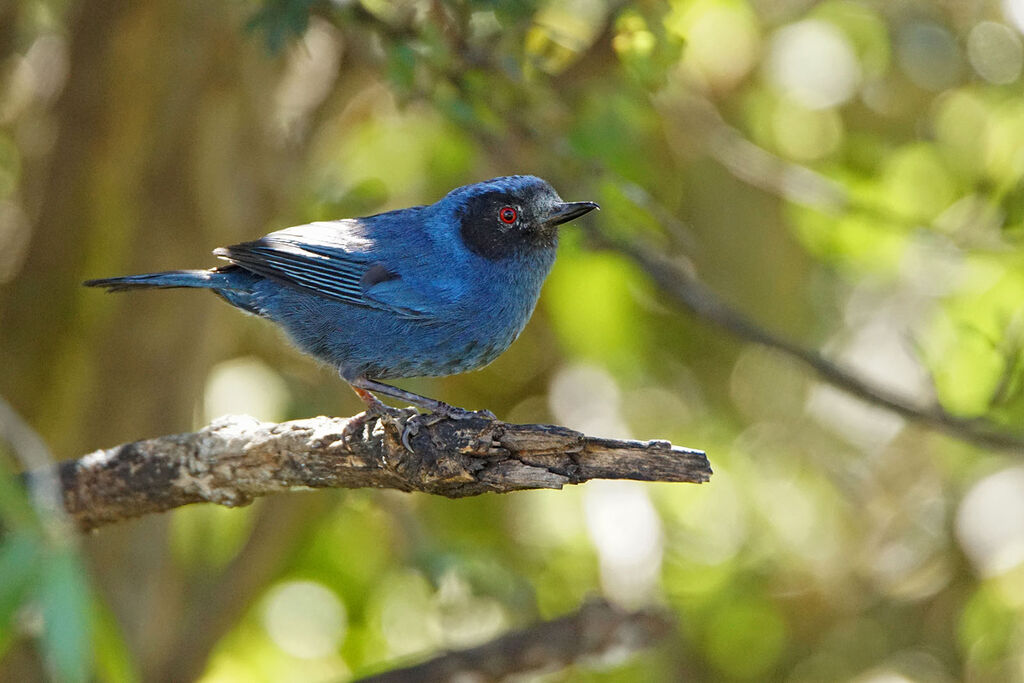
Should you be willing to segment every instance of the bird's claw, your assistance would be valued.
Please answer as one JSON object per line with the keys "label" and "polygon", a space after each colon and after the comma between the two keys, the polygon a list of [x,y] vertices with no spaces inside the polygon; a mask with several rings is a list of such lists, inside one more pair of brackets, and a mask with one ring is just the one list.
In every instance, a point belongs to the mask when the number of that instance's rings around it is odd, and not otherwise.
{"label": "bird's claw", "polygon": [[378,406],[372,406],[365,411],[349,419],[342,433],[343,440],[347,445],[356,436],[362,433],[368,423],[375,420],[382,422],[389,422],[399,426],[404,423],[401,438],[402,444],[408,451],[414,452],[408,439],[418,433],[419,427],[418,421],[419,413],[413,408],[400,409],[391,407],[382,403]]}
{"label": "bird's claw", "polygon": [[401,409],[384,406],[379,417],[382,423],[386,421],[391,423],[397,427],[401,427],[401,434],[400,439],[402,444],[408,452],[413,453],[414,450],[410,442],[410,438],[419,432],[419,421],[420,415],[416,409],[412,407]]}
{"label": "bird's claw", "polygon": [[446,419],[461,420],[480,418],[491,421],[497,419],[494,413],[488,410],[472,411],[446,404],[433,413],[423,414],[417,412],[413,415],[408,414],[416,409],[411,407],[404,409],[393,408],[382,403],[351,418],[341,434],[346,444],[363,431],[368,423],[373,420],[387,421],[402,427],[400,439],[404,448],[411,453],[415,452],[410,439],[417,435],[422,427],[430,427]]}
{"label": "bird's claw", "polygon": [[492,421],[498,419],[490,410],[471,411],[449,405],[444,403],[442,408],[432,413],[425,414],[419,413],[410,417],[405,423],[401,438],[402,444],[410,453],[415,452],[409,439],[419,433],[421,427],[430,427],[446,419],[461,420],[476,418],[481,418]]}
{"label": "bird's claw", "polygon": [[411,437],[416,435],[419,432],[422,415],[418,413],[410,417],[405,423],[401,436],[401,442],[408,452],[413,453],[414,451],[410,441]]}

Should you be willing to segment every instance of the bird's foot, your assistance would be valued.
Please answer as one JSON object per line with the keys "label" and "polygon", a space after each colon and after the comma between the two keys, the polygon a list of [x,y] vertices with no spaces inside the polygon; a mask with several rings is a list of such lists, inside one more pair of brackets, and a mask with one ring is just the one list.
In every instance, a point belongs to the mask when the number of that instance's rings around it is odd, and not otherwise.
{"label": "bird's foot", "polygon": [[407,450],[413,451],[408,439],[417,433],[419,427],[415,420],[420,414],[412,407],[404,409],[394,408],[381,402],[378,402],[369,406],[366,411],[358,414],[349,419],[342,433],[342,440],[347,444],[357,436],[361,436],[367,425],[374,421],[378,421],[382,423],[389,422],[397,426],[403,426],[401,440]]}
{"label": "bird's foot", "polygon": [[447,419],[456,420],[463,420],[477,418],[492,421],[498,420],[495,414],[488,410],[470,411],[441,402],[432,413],[418,413],[407,420],[402,433],[402,442],[406,449],[413,452],[409,439],[417,434],[422,427],[430,427]]}
{"label": "bird's foot", "polygon": [[366,392],[357,390],[361,397],[365,393],[372,398],[372,402],[366,399],[368,406],[367,410],[349,419],[348,423],[341,434],[346,445],[353,441],[357,436],[361,436],[369,423],[376,420],[382,423],[388,422],[401,430],[400,441],[407,451],[413,454],[414,450],[410,439],[419,433],[421,428],[430,427],[446,419],[463,420],[476,418],[494,422],[497,418],[490,410],[471,411],[441,402],[431,405],[432,413],[422,414],[412,407],[402,409],[390,407]]}
{"label": "bird's foot", "polygon": [[367,410],[348,419],[342,433],[342,441],[350,451],[351,449],[351,444],[356,437],[362,435],[366,425],[372,417],[369,410]]}

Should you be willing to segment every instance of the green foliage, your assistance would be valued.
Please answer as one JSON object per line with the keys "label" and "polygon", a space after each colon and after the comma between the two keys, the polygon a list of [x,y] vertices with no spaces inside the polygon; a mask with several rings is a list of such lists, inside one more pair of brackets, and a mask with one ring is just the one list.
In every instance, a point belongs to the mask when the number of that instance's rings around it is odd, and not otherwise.
{"label": "green foliage", "polygon": [[12,639],[15,626],[14,621],[17,611],[23,604],[35,579],[40,559],[40,551],[37,538],[29,533],[10,533],[0,545],[0,577],[4,577],[0,589],[0,654],[9,645]]}
{"label": "green foliage", "polygon": [[[546,286],[545,310],[549,313],[562,344],[572,356],[613,366],[625,359],[642,358],[640,351],[648,342],[644,334],[645,321],[641,311],[637,309],[635,288],[638,281],[636,269],[620,257],[603,253],[578,252],[567,255],[558,262]],[[600,330],[601,334],[580,334],[586,328]],[[584,290],[579,287],[582,281],[587,282]]]}
{"label": "green foliage", "polygon": [[76,681],[88,681],[92,662],[92,645],[90,635],[90,605],[89,589],[84,568],[76,553],[66,550],[57,550],[49,553],[41,562],[37,588],[39,605],[44,625],[42,639],[48,662],[57,680]]}
{"label": "green foliage", "polygon": [[960,646],[977,665],[990,666],[1007,657],[1010,653],[1014,638],[1018,636],[1019,620],[1017,613],[1008,606],[995,585],[983,584],[967,601],[960,619],[958,630]]}
{"label": "green foliage", "polygon": [[737,596],[733,602],[717,606],[707,617],[707,651],[710,662],[723,674],[732,678],[762,680],[769,675],[782,653],[786,639],[786,627],[783,618],[773,606],[755,596]]}
{"label": "green foliage", "polygon": [[262,34],[267,50],[273,54],[278,54],[288,45],[301,37],[305,32],[309,24],[310,9],[319,4],[320,0],[264,0],[262,5],[251,17],[245,25],[246,30]]}
{"label": "green foliage", "polygon": [[65,535],[55,531],[54,520],[38,518],[25,492],[6,468],[0,462],[0,498],[4,501],[0,509],[0,561],[0,658],[18,636],[21,622],[36,612],[41,622],[40,648],[52,679],[60,681],[86,681],[91,679],[93,654],[91,590],[87,574],[77,550]]}
{"label": "green foliage", "polygon": [[[611,436],[663,438],[708,450],[716,473],[708,486],[587,487],[458,501],[366,491],[304,493],[238,511],[193,506],[172,513],[166,537],[113,528],[83,542],[105,590],[93,593],[79,554],[51,540],[11,476],[0,481],[0,656],[37,633],[48,671],[58,679],[142,680],[181,677],[177,663],[195,656],[205,681],[342,680],[484,641],[514,627],[570,611],[597,592],[629,604],[664,603],[678,616],[680,631],[659,649],[627,660],[579,664],[557,680],[1017,680],[1024,647],[1023,517],[1016,456],[971,446],[845,396],[786,356],[703,324],[623,254],[593,250],[587,226],[654,251],[689,269],[746,317],[911,401],[1018,433],[1024,420],[1024,101],[1021,3],[827,2],[516,0],[178,3],[141,3],[117,22],[64,17],[51,3],[28,3],[0,74],[0,330],[0,392],[13,392],[48,438],[83,449],[199,425],[215,363],[254,356],[283,416],[353,413],[360,405],[333,376],[287,350],[275,332],[187,294],[100,301],[76,286],[85,277],[187,266],[205,250],[299,222],[362,215],[434,200],[456,185],[510,172],[546,176],[566,199],[595,199],[603,209],[563,232],[559,258],[529,327],[507,354],[481,373],[406,382],[410,388],[517,421],[553,421]],[[166,652],[187,627],[208,638],[188,652]],[[57,321],[33,338],[14,334],[44,315]],[[157,630],[139,623],[142,602],[165,620]],[[314,596],[289,607],[280,595]],[[991,476],[996,487],[971,498]]]}
{"label": "green foliage", "polygon": [[107,606],[94,595],[90,610],[92,616],[91,631],[94,639],[93,656],[95,660],[95,675],[100,680],[112,683],[136,683],[142,680],[136,658],[129,648],[115,616]]}

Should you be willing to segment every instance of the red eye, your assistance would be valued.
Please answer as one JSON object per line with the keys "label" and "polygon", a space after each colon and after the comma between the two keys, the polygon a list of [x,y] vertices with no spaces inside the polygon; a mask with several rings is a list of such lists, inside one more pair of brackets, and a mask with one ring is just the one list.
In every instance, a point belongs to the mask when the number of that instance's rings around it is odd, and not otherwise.
{"label": "red eye", "polygon": [[502,222],[506,224],[512,224],[516,222],[518,215],[515,208],[505,206],[499,212],[499,217]]}

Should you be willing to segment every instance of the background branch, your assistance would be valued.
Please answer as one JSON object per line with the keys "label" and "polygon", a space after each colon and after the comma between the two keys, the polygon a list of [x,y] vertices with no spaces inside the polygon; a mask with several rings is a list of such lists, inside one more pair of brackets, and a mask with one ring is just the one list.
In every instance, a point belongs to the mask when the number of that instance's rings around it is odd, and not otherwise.
{"label": "background branch", "polygon": [[965,418],[954,415],[935,405],[922,405],[912,399],[870,382],[861,376],[844,368],[815,351],[772,333],[726,303],[691,272],[635,240],[629,242],[615,238],[602,231],[590,228],[588,233],[598,245],[620,252],[634,261],[647,273],[659,288],[699,317],[713,323],[739,337],[779,351],[807,366],[822,380],[864,401],[890,410],[907,419],[924,424],[959,439],[981,446],[1011,451],[1024,451],[1024,438],[1002,429],[985,420]]}
{"label": "background branch", "polygon": [[581,660],[622,655],[650,646],[670,633],[674,624],[667,615],[655,610],[627,612],[601,600],[586,603],[578,612],[553,620],[539,623],[505,635],[475,648],[448,653],[415,666],[391,671],[360,680],[364,683],[399,683],[418,681],[499,681],[514,676],[547,672],[565,668]]}
{"label": "background branch", "polygon": [[154,438],[99,451],[61,464],[59,472],[66,510],[82,531],[110,523],[197,502],[212,502],[227,506],[244,506],[257,497],[281,491],[336,487],[341,488],[373,487],[432,493],[451,498],[535,488],[556,488],[597,478],[699,483],[708,480],[711,470],[704,452],[676,447],[665,441],[641,442],[594,437],[554,425],[518,425],[482,419],[446,420],[421,427],[411,440],[415,453],[409,453],[400,443],[404,421],[375,422],[345,442],[342,437],[348,419],[320,417],[283,423],[265,423],[247,416],[228,416],[197,432]]}

